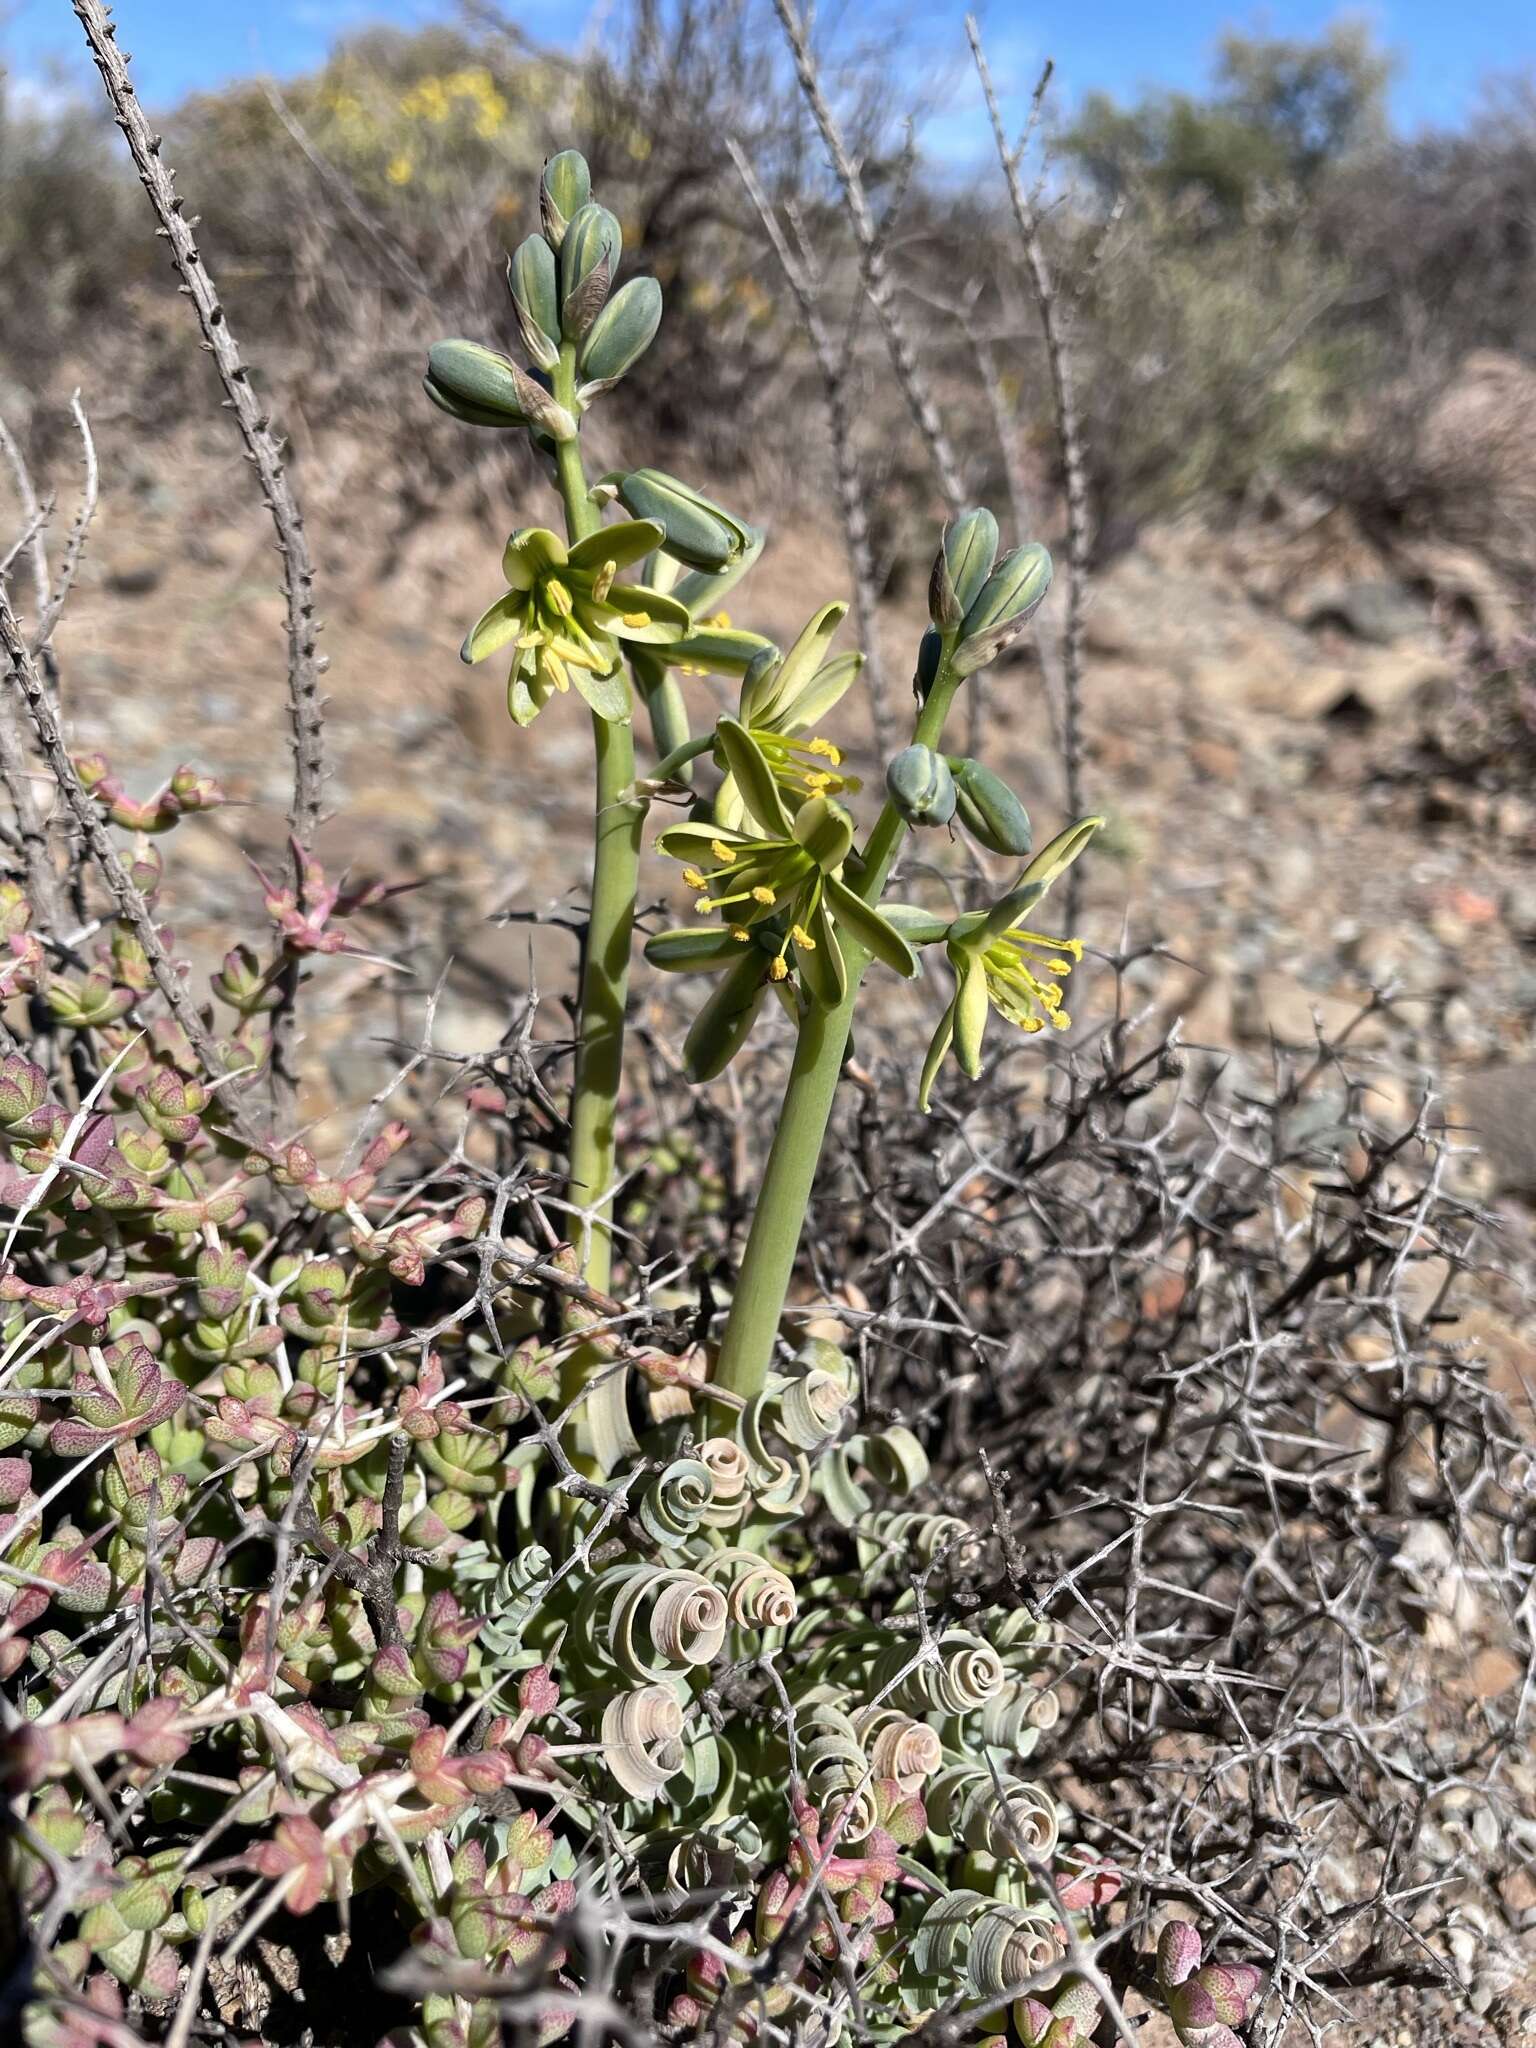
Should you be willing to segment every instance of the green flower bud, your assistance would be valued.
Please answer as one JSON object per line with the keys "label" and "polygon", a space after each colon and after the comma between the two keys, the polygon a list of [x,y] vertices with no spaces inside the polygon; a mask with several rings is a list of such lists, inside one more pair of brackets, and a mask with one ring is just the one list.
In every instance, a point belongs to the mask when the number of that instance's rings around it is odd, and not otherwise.
{"label": "green flower bud", "polygon": [[998,525],[991,512],[978,507],[956,517],[946,528],[930,577],[929,608],[933,624],[945,633],[959,627],[994,566],[999,537]]}
{"label": "green flower bud", "polygon": [[471,424],[508,428],[528,424],[521,401],[516,366],[505,355],[467,340],[455,339],[437,343],[430,351],[424,387],[428,396],[446,412]]}
{"label": "green flower bud", "polygon": [[618,220],[604,208],[590,203],[581,207],[569,222],[559,250],[559,287],[561,298],[561,331],[568,340],[581,340],[591,328],[608,297],[620,260],[622,236]]}
{"label": "green flower bud", "polygon": [[636,518],[652,520],[662,528],[664,550],[694,569],[716,573],[730,567],[751,544],[752,531],[708,498],[675,478],[654,469],[641,469],[624,476],[618,483],[618,498]]}
{"label": "green flower bud", "polygon": [[1049,590],[1052,573],[1051,557],[1042,543],[1030,543],[1006,554],[989,576],[965,615],[954,659],[955,672],[962,678],[989,664],[1007,646],[1020,635]]}
{"label": "green flower bud", "polygon": [[945,757],[924,745],[914,744],[903,750],[888,765],[886,776],[887,789],[898,812],[907,824],[917,827],[937,827],[946,824],[955,813],[957,797],[953,775]]}
{"label": "green flower bud", "polygon": [[524,348],[541,369],[552,371],[559,362],[560,321],[556,258],[547,241],[538,235],[526,238],[508,264],[508,282]]}
{"label": "green flower bud", "polygon": [[553,250],[560,250],[568,221],[590,200],[591,184],[589,167],[579,151],[565,149],[546,161],[540,183],[540,211],[544,234]]}
{"label": "green flower bud", "polygon": [[956,790],[956,812],[961,824],[980,845],[994,853],[1016,857],[1026,856],[1032,848],[1032,830],[1027,811],[1010,787],[981,763],[966,757],[949,757]]}
{"label": "green flower bud", "polygon": [[936,680],[943,653],[943,639],[938,629],[931,627],[924,632],[920,645],[914,677],[914,690],[920,701],[926,700]]}
{"label": "green flower bud", "polygon": [[658,329],[663,304],[661,287],[653,277],[638,277],[628,282],[612,297],[593,322],[582,349],[579,364],[582,381],[579,394],[583,399],[613,386],[648,349]]}

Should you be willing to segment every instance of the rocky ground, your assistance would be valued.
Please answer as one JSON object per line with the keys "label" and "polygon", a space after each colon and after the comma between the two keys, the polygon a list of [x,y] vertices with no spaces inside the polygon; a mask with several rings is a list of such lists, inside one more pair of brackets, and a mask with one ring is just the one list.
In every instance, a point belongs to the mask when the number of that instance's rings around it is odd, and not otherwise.
{"label": "rocky ground", "polygon": [[[1521,623],[1513,596],[1474,554],[1420,545],[1385,557],[1332,517],[1305,511],[1219,533],[1196,521],[1147,531],[1099,577],[1088,624],[1087,794],[1112,820],[1086,873],[1089,942],[1162,942],[1136,975],[1147,1002],[1183,1018],[1185,1039],[1267,1060],[1271,1041],[1304,1048],[1379,990],[1394,989],[1393,1009],[1356,1027],[1390,1109],[1432,1084],[1467,1110],[1470,1176],[1491,1196],[1536,1192],[1536,1134],[1526,1082],[1536,1071],[1536,803],[1527,779],[1435,773],[1423,735],[1465,715],[1457,694],[1481,643],[1507,644]],[[588,741],[580,706],[557,701],[529,735],[510,728],[495,675],[456,661],[462,626],[496,592],[499,531],[455,506],[396,533],[387,494],[369,491],[364,455],[304,463],[330,662],[331,819],[322,846],[329,863],[426,884],[397,903],[379,946],[412,969],[338,968],[319,992],[332,1013],[359,973],[401,994],[404,1018],[452,954],[437,1032],[450,1051],[495,1040],[509,983],[527,981],[530,927],[488,923],[502,907],[548,909],[572,884],[588,829]],[[108,443],[104,503],[58,646],[75,737],[144,788],[185,757],[221,777],[243,804],[178,835],[179,923],[194,948],[259,906],[242,850],[276,857],[287,790],[280,618],[268,532],[216,427],[130,461]],[[991,678],[989,756],[1007,766],[1045,831],[1061,805],[1040,671],[1029,652]],[[787,637],[813,601],[842,592],[841,557],[833,535],[799,529],[774,541],[734,607],[740,620]],[[881,654],[900,700],[922,622],[919,600],[887,608]],[[324,1047],[340,1098],[368,1081],[354,1046]],[[548,985],[570,941],[548,930],[532,935],[533,960]],[[847,700],[837,737],[865,744],[860,707]],[[660,862],[651,874],[658,897],[672,884]]]}

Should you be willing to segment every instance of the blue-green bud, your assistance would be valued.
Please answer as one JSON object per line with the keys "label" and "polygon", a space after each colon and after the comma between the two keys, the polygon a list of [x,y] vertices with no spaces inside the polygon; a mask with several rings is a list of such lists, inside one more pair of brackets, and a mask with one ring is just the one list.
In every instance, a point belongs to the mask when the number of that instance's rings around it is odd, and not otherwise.
{"label": "blue-green bud", "polygon": [[582,381],[579,394],[584,399],[614,385],[648,349],[658,329],[662,311],[662,289],[654,277],[633,278],[615,294],[593,322],[582,348],[579,365]]}
{"label": "blue-green bud", "polygon": [[663,528],[665,552],[695,569],[713,573],[728,569],[750,546],[752,530],[692,487],[657,469],[641,469],[624,475],[617,485],[619,500],[636,518],[654,521]]}
{"label": "blue-green bud", "polygon": [[520,379],[527,381],[510,358],[469,340],[455,339],[438,343],[430,350],[424,386],[431,400],[452,415],[473,424],[509,428],[527,424],[529,416],[524,405]]}
{"label": "blue-green bud", "polygon": [[541,236],[529,236],[518,248],[508,265],[508,282],[524,348],[542,370],[553,370],[559,361],[560,323],[556,259],[547,241]]}
{"label": "blue-green bud", "polygon": [[568,222],[591,198],[590,172],[585,159],[577,150],[564,150],[550,158],[545,164],[540,183],[540,210],[544,233],[552,249],[559,251]]}
{"label": "blue-green bud", "polygon": [[1018,858],[1028,854],[1032,846],[1032,830],[1027,811],[1012,789],[997,775],[977,761],[967,757],[949,757],[956,790],[956,814],[962,826],[978,843],[991,852]]}
{"label": "blue-green bud", "polygon": [[953,775],[946,757],[921,744],[912,744],[894,757],[886,771],[886,788],[897,811],[908,825],[924,828],[943,826],[955,815],[957,797]]}
{"label": "blue-green bud", "polygon": [[1049,591],[1053,567],[1048,550],[1041,543],[1030,543],[1006,554],[993,570],[965,614],[954,659],[955,673],[963,678],[988,664],[1019,636]]}
{"label": "blue-green bud", "polygon": [[986,508],[976,508],[957,516],[946,528],[930,577],[929,606],[931,622],[943,632],[952,632],[962,622],[992,570],[999,540],[998,522]]}
{"label": "blue-green bud", "polygon": [[567,339],[579,341],[588,333],[607,299],[619,264],[623,236],[616,217],[606,209],[589,201],[570,220],[559,248],[558,267],[561,302],[561,331]]}

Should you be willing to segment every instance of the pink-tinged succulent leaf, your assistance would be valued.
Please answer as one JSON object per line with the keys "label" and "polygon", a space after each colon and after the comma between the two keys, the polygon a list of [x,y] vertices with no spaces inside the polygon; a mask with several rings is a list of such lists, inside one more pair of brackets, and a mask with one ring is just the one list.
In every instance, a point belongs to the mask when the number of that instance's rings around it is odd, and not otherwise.
{"label": "pink-tinged succulent leaf", "polygon": [[1156,1967],[1158,1980],[1165,1993],[1182,1984],[1199,1966],[1203,1950],[1201,1938],[1196,1928],[1187,1922],[1175,1921],[1168,1924],[1163,1930],[1159,1940]]}
{"label": "pink-tinged succulent leaf", "polygon": [[1069,1911],[1088,1910],[1102,1907],[1112,1901],[1123,1887],[1123,1874],[1110,1864],[1063,1878],[1058,1877],[1058,1895],[1062,1906]]}

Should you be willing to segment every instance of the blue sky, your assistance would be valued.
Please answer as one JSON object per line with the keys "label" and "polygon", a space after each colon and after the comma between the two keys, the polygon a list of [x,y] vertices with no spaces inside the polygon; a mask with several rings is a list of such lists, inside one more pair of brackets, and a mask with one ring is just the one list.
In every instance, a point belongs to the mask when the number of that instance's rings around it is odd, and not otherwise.
{"label": "blue sky", "polygon": [[[1125,97],[1145,83],[1192,88],[1205,78],[1214,41],[1227,25],[1306,35],[1324,28],[1342,10],[1313,0],[1279,0],[1262,12],[1213,0],[1178,0],[1159,6],[1135,0],[992,0],[980,8],[996,72],[1011,103],[1020,103],[1046,54],[1054,56],[1066,102],[1093,88]],[[371,20],[413,25],[452,16],[451,0],[119,0],[120,34],[146,101],[162,107],[186,92],[261,69],[288,75],[314,65],[336,37]],[[1450,8],[1441,0],[1380,0],[1356,10],[1401,59],[1393,91],[1395,117],[1406,128],[1457,123],[1475,106],[1480,82],[1493,71],[1536,70],[1536,4],[1531,0],[1471,0]],[[912,75],[927,88],[944,79],[944,107],[928,123],[928,146],[954,161],[970,155],[979,109],[963,68],[962,6],[917,0],[923,26],[906,32]],[[18,82],[45,89],[57,73],[87,77],[68,0],[13,0],[0,16],[0,57]],[[537,38],[570,44],[580,39],[590,15],[586,0],[509,0],[507,10]],[[862,25],[875,19],[866,0],[845,0],[844,19]]]}

